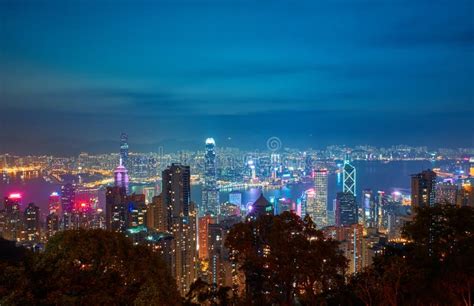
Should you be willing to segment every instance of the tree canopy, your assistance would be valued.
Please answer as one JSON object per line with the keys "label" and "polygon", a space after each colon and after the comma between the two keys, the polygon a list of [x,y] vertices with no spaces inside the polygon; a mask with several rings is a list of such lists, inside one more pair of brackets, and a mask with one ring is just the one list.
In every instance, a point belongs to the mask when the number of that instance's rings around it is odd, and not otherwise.
{"label": "tree canopy", "polygon": [[43,253],[32,253],[19,265],[14,266],[10,265],[1,272],[1,289],[0,304],[32,304],[81,305],[85,304],[100,305],[173,305],[180,304],[181,300],[174,281],[160,257],[147,247],[133,245],[130,240],[120,234],[99,230],[77,230],[60,232],[50,239]]}
{"label": "tree canopy", "polygon": [[344,273],[348,263],[338,248],[338,242],[325,238],[322,232],[316,229],[310,218],[301,219],[295,213],[285,212],[277,216],[267,215],[235,225],[231,230],[226,241],[226,245],[230,250],[234,262],[238,265],[245,276],[245,294],[244,301],[248,304],[271,304],[290,305],[296,301],[309,304],[315,301],[320,293],[340,286],[344,281]]}
{"label": "tree canopy", "polygon": [[470,207],[459,207],[443,204],[417,209],[413,220],[404,226],[403,235],[408,241],[403,243],[388,245],[384,255],[375,258],[374,264],[361,273],[352,276],[344,287],[339,288],[338,294],[325,295],[328,304],[366,305],[472,305],[474,290],[474,209]]}

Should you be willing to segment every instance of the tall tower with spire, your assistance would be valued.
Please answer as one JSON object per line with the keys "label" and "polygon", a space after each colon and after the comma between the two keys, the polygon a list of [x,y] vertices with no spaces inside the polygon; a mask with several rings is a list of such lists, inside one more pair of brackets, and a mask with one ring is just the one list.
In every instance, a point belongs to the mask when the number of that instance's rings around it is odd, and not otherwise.
{"label": "tall tower with spire", "polygon": [[204,158],[205,163],[204,166],[204,183],[202,191],[202,204],[200,208],[200,214],[204,216],[207,212],[215,215],[220,215],[219,196],[219,191],[217,185],[216,157],[215,146],[215,142],[213,138],[207,138],[205,144],[206,150]]}
{"label": "tall tower with spire", "polygon": [[122,132],[120,138],[120,158],[122,159],[122,163],[124,166],[125,167],[129,167],[128,162],[128,152],[129,148],[128,141],[128,136],[127,134]]}
{"label": "tall tower with spire", "polygon": [[124,187],[128,195],[129,189],[129,180],[128,171],[123,164],[123,161],[121,157],[120,159],[119,166],[115,169],[114,174],[114,183],[116,187]]}
{"label": "tall tower with spire", "polygon": [[350,162],[350,157],[348,153],[345,156],[344,160],[343,173],[343,192],[353,194],[351,195],[356,196],[356,169]]}

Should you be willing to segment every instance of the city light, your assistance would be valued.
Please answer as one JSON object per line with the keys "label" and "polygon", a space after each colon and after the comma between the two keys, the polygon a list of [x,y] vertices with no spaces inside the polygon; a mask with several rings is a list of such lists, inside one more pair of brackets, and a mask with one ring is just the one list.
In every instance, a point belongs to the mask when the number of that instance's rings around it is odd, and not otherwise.
{"label": "city light", "polygon": [[9,194],[8,198],[11,199],[19,199],[23,196],[19,193],[12,193],[10,194]]}

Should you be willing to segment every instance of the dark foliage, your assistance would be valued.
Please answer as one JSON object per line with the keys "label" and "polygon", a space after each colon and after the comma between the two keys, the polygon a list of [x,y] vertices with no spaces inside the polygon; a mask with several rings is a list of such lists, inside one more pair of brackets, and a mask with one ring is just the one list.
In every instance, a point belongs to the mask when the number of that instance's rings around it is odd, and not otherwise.
{"label": "dark foliage", "polygon": [[13,265],[3,262],[4,268],[0,273],[0,305],[7,305],[168,305],[175,305],[180,303],[180,297],[176,289],[175,282],[170,276],[162,260],[148,248],[143,246],[135,246],[126,238],[122,235],[101,230],[79,230],[60,232],[49,241],[44,253],[30,253],[20,265]]}
{"label": "dark foliage", "polygon": [[474,209],[469,207],[460,208],[448,205],[437,205],[432,207],[418,209],[414,220],[404,227],[403,235],[409,242],[388,247],[384,255],[376,258],[373,265],[357,275],[353,276],[345,286],[340,288],[338,294],[326,296],[328,304],[342,305],[473,305],[472,297],[474,293]]}
{"label": "dark foliage", "polygon": [[313,304],[318,298],[318,294],[341,286],[344,281],[344,274],[347,264],[346,259],[339,250],[337,241],[325,239],[322,232],[317,230],[309,217],[303,220],[293,213],[285,212],[277,216],[265,215],[256,220],[238,224],[230,231],[226,244],[232,253],[234,262],[239,265],[245,276],[245,295],[242,299],[245,304],[266,305],[270,304],[289,305],[293,304],[297,301],[301,304]]}

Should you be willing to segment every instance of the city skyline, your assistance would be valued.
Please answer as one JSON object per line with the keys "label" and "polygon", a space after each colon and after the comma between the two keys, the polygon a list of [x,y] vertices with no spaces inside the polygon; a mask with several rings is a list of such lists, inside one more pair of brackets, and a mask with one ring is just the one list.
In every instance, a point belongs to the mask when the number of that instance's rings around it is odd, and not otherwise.
{"label": "city skyline", "polygon": [[472,2],[460,0],[453,3],[418,0],[405,3],[394,1],[337,1],[326,3],[311,1],[286,2],[218,1],[162,1],[112,4],[107,2],[18,1],[2,1],[0,35],[4,43],[0,57],[1,102],[0,114],[4,128],[0,129],[1,150],[19,154],[76,154],[83,150],[94,152],[114,151],[117,131],[126,130],[136,151],[151,151],[160,146],[172,149],[201,147],[201,140],[211,135],[224,147],[248,147],[258,143],[264,148],[266,138],[277,136],[289,147],[319,147],[335,143],[384,145],[396,143],[453,147],[472,147],[474,143],[472,73],[474,69],[473,48]]}

